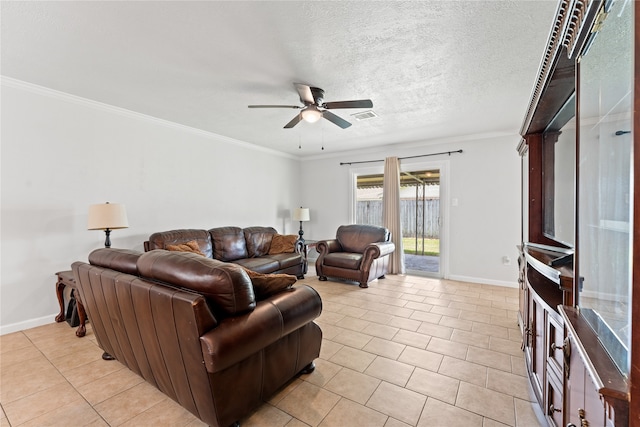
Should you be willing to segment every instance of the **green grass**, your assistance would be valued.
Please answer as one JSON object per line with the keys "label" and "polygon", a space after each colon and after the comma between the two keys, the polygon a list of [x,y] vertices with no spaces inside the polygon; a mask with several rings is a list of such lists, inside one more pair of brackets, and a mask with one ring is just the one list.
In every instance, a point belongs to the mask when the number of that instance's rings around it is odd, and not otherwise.
{"label": "green grass", "polygon": [[422,252],[423,247],[422,246],[423,241],[422,238],[418,238],[417,242],[418,244],[418,249],[416,252],[416,238],[412,237],[403,237],[403,243],[404,253],[406,254],[428,255],[433,256],[439,256],[440,252],[439,243],[439,239],[424,239],[424,254]]}

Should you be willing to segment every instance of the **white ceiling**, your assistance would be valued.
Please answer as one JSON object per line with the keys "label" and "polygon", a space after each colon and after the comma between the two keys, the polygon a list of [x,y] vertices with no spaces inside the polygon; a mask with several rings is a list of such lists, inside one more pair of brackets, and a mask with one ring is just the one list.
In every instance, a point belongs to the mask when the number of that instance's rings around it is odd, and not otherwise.
{"label": "white ceiling", "polygon": [[[523,119],[556,8],[555,0],[437,1],[402,2],[300,1],[167,1],[1,2],[1,71],[2,75],[302,157],[324,153],[406,142],[437,140],[473,134],[517,133]],[[369,98],[378,117],[358,122],[349,115],[363,110],[331,110],[354,125],[344,131],[325,119],[313,124],[302,122],[293,129],[282,129],[298,111],[291,109],[248,109],[249,104],[299,104],[294,81],[325,89],[325,102]]]}

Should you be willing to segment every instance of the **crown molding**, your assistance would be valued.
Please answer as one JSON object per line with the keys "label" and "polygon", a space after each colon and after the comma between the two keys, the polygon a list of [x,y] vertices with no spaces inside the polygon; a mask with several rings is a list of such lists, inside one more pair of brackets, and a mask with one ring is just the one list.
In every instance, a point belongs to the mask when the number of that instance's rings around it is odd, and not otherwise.
{"label": "crown molding", "polygon": [[109,113],[118,115],[138,120],[150,122],[162,126],[186,132],[198,136],[224,143],[289,159],[299,160],[299,157],[286,153],[228,137],[211,132],[170,121],[97,101],[81,97],[64,92],[20,80],[6,76],[0,74],[0,85],[26,91],[40,95],[45,96],[99,110]]}

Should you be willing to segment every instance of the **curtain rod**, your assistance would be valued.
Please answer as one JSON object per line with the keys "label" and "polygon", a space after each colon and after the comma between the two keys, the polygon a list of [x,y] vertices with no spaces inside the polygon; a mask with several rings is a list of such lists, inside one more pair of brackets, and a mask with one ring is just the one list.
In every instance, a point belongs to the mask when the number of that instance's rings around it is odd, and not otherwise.
{"label": "curtain rod", "polygon": [[[451,151],[436,153],[421,155],[412,156],[404,157],[400,157],[398,158],[399,160],[406,159],[422,157],[434,156],[439,155],[448,154],[449,156],[454,153],[463,153],[462,149],[455,151]],[[380,162],[384,162],[384,160],[371,160],[369,161],[346,162],[341,162],[340,165],[348,165],[365,163]]]}

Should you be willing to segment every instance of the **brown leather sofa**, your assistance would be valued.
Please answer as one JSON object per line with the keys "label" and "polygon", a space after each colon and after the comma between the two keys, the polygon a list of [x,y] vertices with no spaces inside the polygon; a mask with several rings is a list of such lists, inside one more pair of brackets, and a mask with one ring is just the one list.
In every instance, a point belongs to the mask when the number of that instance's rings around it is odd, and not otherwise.
{"label": "brown leather sofa", "polygon": [[196,241],[199,249],[206,257],[215,259],[225,262],[232,262],[259,273],[281,273],[294,275],[300,279],[304,278],[307,264],[303,249],[304,245],[300,240],[296,241],[291,252],[270,254],[272,240],[278,233],[274,228],[257,226],[244,228],[228,226],[215,228],[209,230],[193,229],[174,230],[154,233],[144,245],[146,251],[157,249],[166,249],[170,245],[176,245],[191,241]]}
{"label": "brown leather sofa", "polygon": [[316,261],[316,271],[320,281],[325,281],[329,277],[339,278],[358,282],[360,287],[367,288],[369,282],[378,278],[383,278],[388,271],[389,261],[389,256],[395,249],[395,245],[390,240],[391,236],[389,230],[383,227],[367,225],[357,225],[344,225],[339,227],[336,234],[336,239],[317,242],[316,246],[319,256]]}
{"label": "brown leather sofa", "polygon": [[319,356],[322,332],[313,321],[321,313],[321,299],[315,290],[308,286],[285,286],[260,300],[256,297],[258,284],[253,283],[241,267],[191,253],[156,250],[144,253],[127,250],[102,248],[89,254],[89,263],[75,262],[72,266],[78,287],[98,343],[102,349],[209,425],[223,427],[234,425],[300,372],[313,370],[313,360]]}

